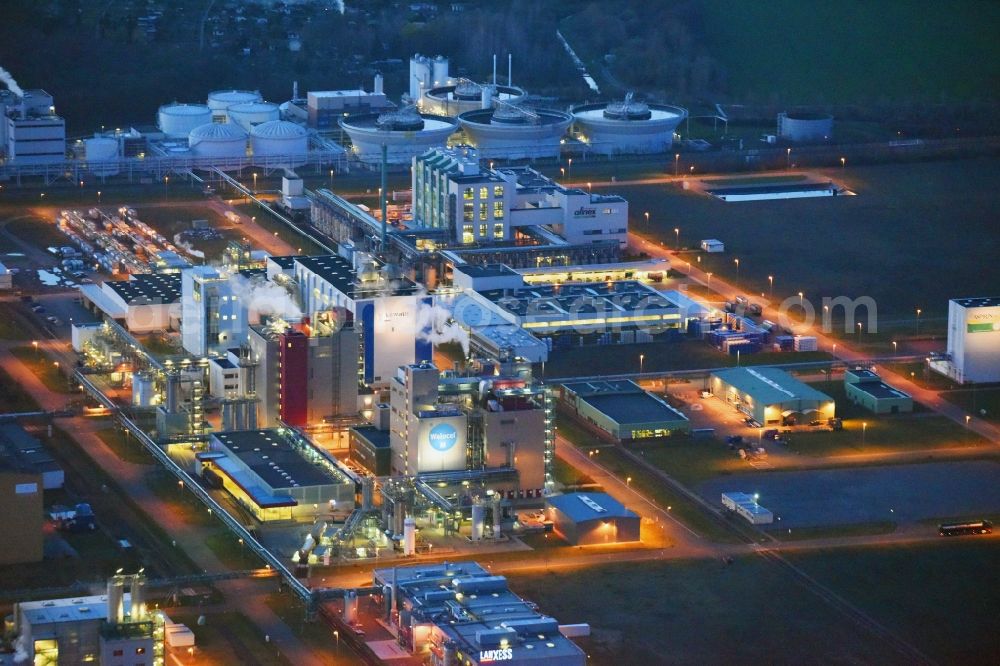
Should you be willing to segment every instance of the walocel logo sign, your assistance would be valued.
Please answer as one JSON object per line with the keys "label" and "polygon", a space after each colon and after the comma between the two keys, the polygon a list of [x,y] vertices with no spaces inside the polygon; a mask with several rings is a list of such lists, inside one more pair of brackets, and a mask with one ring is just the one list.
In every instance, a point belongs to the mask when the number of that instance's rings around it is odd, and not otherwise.
{"label": "walocel logo sign", "polygon": [[505,648],[503,649],[496,649],[480,651],[479,656],[480,663],[489,663],[499,661],[508,661],[513,659],[513,652],[511,648]]}
{"label": "walocel logo sign", "polygon": [[453,448],[457,441],[458,437],[457,431],[451,424],[440,424],[433,427],[429,433],[429,441],[432,448],[440,452],[445,452]]}
{"label": "walocel logo sign", "polygon": [[596,217],[596,209],[580,207],[572,213],[575,218],[582,217]]}
{"label": "walocel logo sign", "polygon": [[967,333],[1000,331],[1000,315],[992,312],[986,312],[984,313],[978,313],[971,315],[967,321]]}

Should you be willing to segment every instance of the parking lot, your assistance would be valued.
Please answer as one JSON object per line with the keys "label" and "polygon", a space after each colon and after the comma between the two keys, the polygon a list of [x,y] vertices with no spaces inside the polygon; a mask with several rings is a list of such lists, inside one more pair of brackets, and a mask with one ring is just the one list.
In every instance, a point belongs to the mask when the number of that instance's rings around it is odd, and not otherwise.
{"label": "parking lot", "polygon": [[782,528],[829,526],[887,521],[910,523],[928,519],[992,514],[1000,511],[1000,462],[981,460],[970,461],[782,472],[753,472],[715,478],[698,485],[697,492],[712,504],[719,504],[722,492],[735,491],[759,493],[759,503],[772,511]]}

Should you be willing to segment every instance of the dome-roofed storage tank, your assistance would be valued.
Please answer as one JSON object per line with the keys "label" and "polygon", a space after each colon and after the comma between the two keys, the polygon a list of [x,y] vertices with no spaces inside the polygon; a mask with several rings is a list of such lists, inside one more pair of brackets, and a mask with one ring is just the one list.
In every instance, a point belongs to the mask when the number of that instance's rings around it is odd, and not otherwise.
{"label": "dome-roofed storage tank", "polygon": [[248,132],[255,126],[267,122],[280,119],[280,109],[278,105],[268,102],[248,102],[232,105],[227,110],[229,121],[238,125]]}
{"label": "dome-roofed storage tank", "polygon": [[390,164],[409,164],[413,157],[423,154],[428,148],[444,146],[448,138],[457,128],[457,121],[453,118],[427,114],[420,114],[411,106],[396,111],[382,114],[353,115],[338,121],[353,143],[353,151],[364,164],[375,165],[381,163],[381,149],[384,144],[387,149],[387,159]]}
{"label": "dome-roofed storage tank", "polygon": [[91,173],[98,176],[107,176],[119,174],[118,160],[119,156],[119,143],[116,138],[96,136],[84,141],[86,162]]}
{"label": "dome-roofed storage tank", "polygon": [[259,164],[292,166],[304,164],[309,146],[308,131],[301,126],[288,121],[274,120],[256,126],[250,131],[251,145],[255,163]]}
{"label": "dome-roofed storage tank", "polygon": [[207,101],[208,107],[212,110],[213,116],[216,121],[223,122],[228,118],[227,110],[232,106],[236,105],[264,101],[261,95],[258,91],[236,90],[217,90],[209,93]]}
{"label": "dome-roofed storage tank", "polygon": [[158,124],[161,131],[169,138],[186,138],[194,128],[212,121],[212,111],[208,106],[200,104],[186,104],[175,103],[161,106],[158,112]]}
{"label": "dome-roofed storage tank", "polygon": [[[246,158],[247,133],[237,125],[233,124],[208,123],[193,129],[189,136],[189,146],[193,155],[197,157],[232,158]],[[224,169],[226,165],[214,165]],[[239,168],[240,165],[235,165],[231,168]]]}
{"label": "dome-roofed storage tank", "polygon": [[679,107],[657,104],[650,104],[634,100],[630,91],[623,101],[577,106],[572,111],[574,118],[574,130],[579,140],[588,145],[592,152],[603,155],[658,153],[666,152],[671,148],[675,129],[687,116],[687,111]]}

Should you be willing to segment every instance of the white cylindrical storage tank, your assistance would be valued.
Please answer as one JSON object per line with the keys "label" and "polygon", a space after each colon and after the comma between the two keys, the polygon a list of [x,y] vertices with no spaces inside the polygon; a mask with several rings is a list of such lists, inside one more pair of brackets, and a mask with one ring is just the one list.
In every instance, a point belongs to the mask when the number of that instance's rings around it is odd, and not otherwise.
{"label": "white cylindrical storage tank", "polygon": [[142,407],[149,407],[153,405],[156,394],[153,375],[145,373],[133,373],[132,384],[132,405]]}
{"label": "white cylindrical storage tank", "polygon": [[280,119],[280,109],[278,105],[270,102],[249,102],[230,106],[227,110],[229,122],[238,125],[248,132],[255,126],[267,122]]}
{"label": "white cylindrical storage tank", "polygon": [[[226,158],[246,158],[247,133],[235,124],[227,124],[209,123],[193,129],[189,136],[189,146],[193,154],[197,157]],[[239,164],[234,166],[239,169]]]}
{"label": "white cylindrical storage tank", "polygon": [[158,116],[158,124],[161,131],[169,138],[186,138],[194,128],[212,121],[212,111],[208,106],[199,104],[170,104],[159,107]]}
{"label": "white cylindrical storage tank", "polygon": [[258,125],[251,130],[251,146],[255,163],[274,165],[294,166],[304,164],[309,145],[308,130],[294,123],[280,120],[274,120]]}
{"label": "white cylindrical storage tank", "polygon": [[376,94],[384,94],[384,78],[381,73],[377,73],[374,78],[374,87],[373,92]]}
{"label": "white cylindrical storage tank", "polygon": [[429,59],[425,56],[417,54],[410,58],[409,73],[410,77],[409,82],[409,93],[412,100],[419,101],[424,90],[431,86],[429,84],[431,77],[431,65]]}
{"label": "white cylindrical storage tank", "polygon": [[833,136],[833,116],[826,114],[797,112],[789,113],[783,112],[778,114],[778,134],[781,138],[795,142],[815,142],[828,141]]}
{"label": "white cylindrical storage tank", "polygon": [[485,507],[478,502],[472,506],[471,521],[472,519],[471,533],[470,537],[472,541],[480,541],[483,537],[485,513]]}
{"label": "white cylindrical storage tank", "polygon": [[415,535],[416,537],[415,521],[412,516],[407,516],[404,521],[403,540],[403,552],[404,556],[410,556],[415,554]]}
{"label": "white cylindrical storage tank", "polygon": [[440,54],[433,59],[432,70],[433,74],[432,83],[433,86],[439,86],[448,84],[449,72],[449,60]]}
{"label": "white cylindrical storage tank", "polygon": [[84,140],[86,160],[91,173],[95,175],[104,176],[114,175],[119,173],[118,159],[119,155],[119,143],[117,139],[106,137],[96,137]]}
{"label": "white cylindrical storage tank", "polygon": [[243,104],[263,101],[262,97],[259,92],[255,91],[237,90],[219,90],[208,93],[207,105],[211,110],[214,118],[218,121],[225,121],[228,117],[227,111],[229,107],[239,104]]}

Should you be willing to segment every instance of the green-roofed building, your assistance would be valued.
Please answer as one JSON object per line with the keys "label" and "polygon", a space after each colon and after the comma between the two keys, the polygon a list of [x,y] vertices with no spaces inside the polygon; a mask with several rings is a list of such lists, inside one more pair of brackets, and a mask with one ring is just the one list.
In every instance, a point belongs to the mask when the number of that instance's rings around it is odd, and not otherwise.
{"label": "green-roofed building", "polygon": [[796,379],[780,369],[767,367],[744,367],[716,371],[711,374],[711,388],[714,395],[725,401],[742,413],[763,425],[775,425],[797,423],[806,423],[816,420],[825,420],[835,417],[835,401],[827,395]]}

